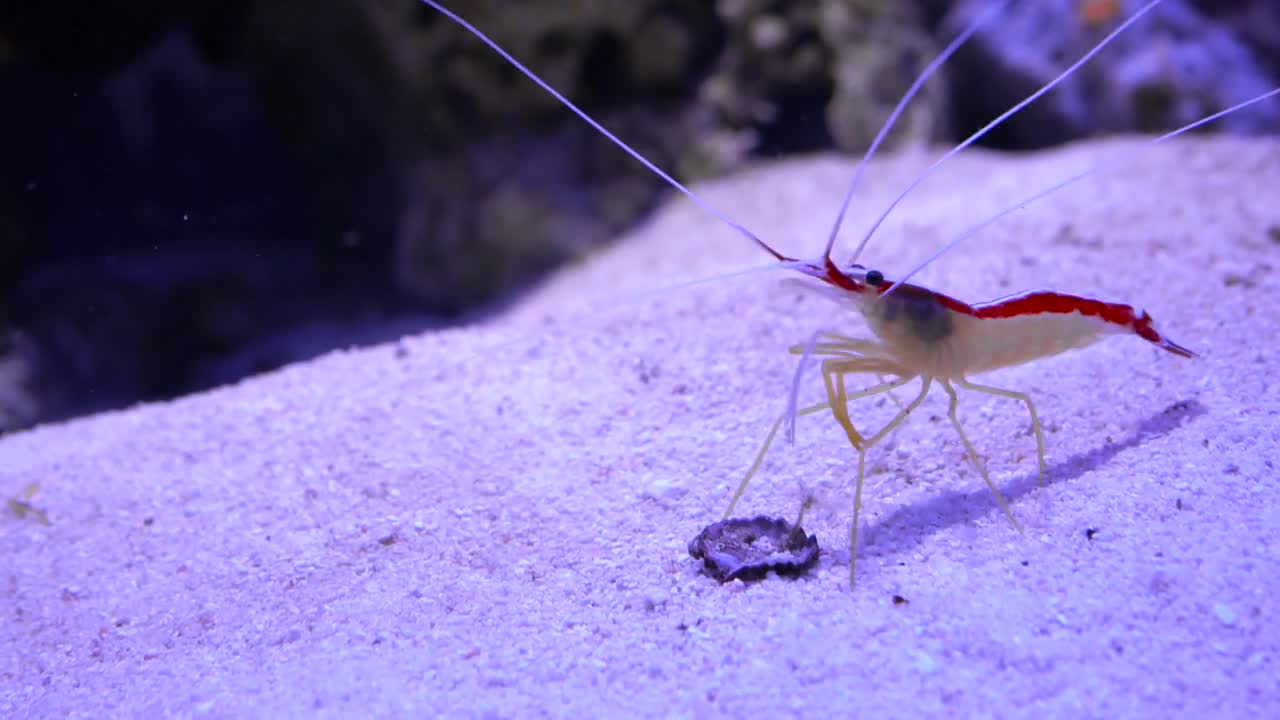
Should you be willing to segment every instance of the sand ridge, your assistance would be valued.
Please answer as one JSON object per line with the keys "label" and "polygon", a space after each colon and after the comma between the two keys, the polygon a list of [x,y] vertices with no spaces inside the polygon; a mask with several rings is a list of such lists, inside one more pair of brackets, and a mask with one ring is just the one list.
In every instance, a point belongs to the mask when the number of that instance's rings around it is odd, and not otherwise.
{"label": "sand ridge", "polygon": [[[921,275],[919,281],[973,302],[1039,286],[1131,302],[1149,310],[1165,333],[1204,356],[1187,362],[1128,338],[982,379],[1033,393],[1047,428],[1050,487],[1035,491],[1034,445],[1017,405],[964,396],[961,416],[1028,532],[1013,532],[963,455],[937,394],[874,459],[857,587],[851,593],[844,565],[853,454],[828,416],[805,419],[796,446],[778,448],[746,495],[741,512],[791,515],[807,492],[819,499],[805,522],[828,550],[809,578],[722,586],[699,573],[684,544],[720,512],[782,402],[794,360],[784,350],[819,327],[858,328],[831,307],[767,274],[635,298],[629,292],[761,263],[759,251],[678,199],[609,251],[561,273],[504,318],[365,350],[342,352],[197,396],[37,429],[0,439],[0,492],[7,497],[34,479],[51,526],[6,515],[0,523],[0,615],[0,712],[8,716],[368,714],[474,716],[587,715],[609,706],[637,716],[739,716],[749,707],[806,715],[840,707],[885,717],[1005,713],[1130,716],[1143,711],[1265,716],[1279,710],[1275,587],[1280,584],[1276,365],[1266,339],[1278,335],[1280,141],[1217,138],[1176,140],[1003,220]],[[1113,139],[1020,157],[968,152],[922,186],[881,231],[865,258],[893,275],[973,221],[1135,139]],[[827,156],[770,164],[698,189],[752,229],[797,254],[820,243],[853,163]],[[928,156],[912,152],[878,162],[851,222],[859,228]],[[883,417],[889,407],[869,402],[861,417]]]}

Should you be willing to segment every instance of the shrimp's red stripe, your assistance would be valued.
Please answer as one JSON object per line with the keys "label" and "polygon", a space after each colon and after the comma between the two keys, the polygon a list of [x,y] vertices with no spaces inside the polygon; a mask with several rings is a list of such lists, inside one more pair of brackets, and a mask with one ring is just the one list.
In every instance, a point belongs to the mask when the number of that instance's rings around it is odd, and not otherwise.
{"label": "shrimp's red stripe", "polygon": [[[912,285],[906,285],[902,289],[931,294],[947,309],[981,319],[998,319],[1043,314],[1065,314],[1078,312],[1086,316],[1097,317],[1108,323],[1124,326],[1130,325],[1135,320],[1135,311],[1131,306],[1105,302],[1083,297],[1048,291],[1035,291],[1007,297],[991,302],[972,305],[940,293]],[[886,285],[881,292],[888,290]]]}
{"label": "shrimp's red stripe", "polygon": [[1135,318],[1134,308],[1124,304],[1110,303],[1083,297],[1047,291],[1035,291],[973,306],[973,314],[980,318],[1005,318],[1037,314],[1065,314],[1079,311],[1082,315],[1097,317],[1108,323],[1125,326],[1130,325]]}

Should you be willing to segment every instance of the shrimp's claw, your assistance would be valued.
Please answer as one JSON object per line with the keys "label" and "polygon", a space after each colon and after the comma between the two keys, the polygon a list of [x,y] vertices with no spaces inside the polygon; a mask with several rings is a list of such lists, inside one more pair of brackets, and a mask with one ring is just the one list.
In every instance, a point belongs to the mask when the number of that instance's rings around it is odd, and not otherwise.
{"label": "shrimp's claw", "polygon": [[1151,316],[1141,309],[1135,311],[1132,326],[1136,334],[1154,344],[1162,349],[1184,358],[1196,358],[1196,353],[1176,343],[1159,333],[1155,328]]}

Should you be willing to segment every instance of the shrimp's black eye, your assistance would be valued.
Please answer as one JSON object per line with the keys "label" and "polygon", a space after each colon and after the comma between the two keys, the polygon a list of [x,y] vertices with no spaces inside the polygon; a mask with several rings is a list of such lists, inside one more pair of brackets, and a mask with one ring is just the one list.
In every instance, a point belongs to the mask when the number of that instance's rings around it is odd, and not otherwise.
{"label": "shrimp's black eye", "polygon": [[878,286],[884,283],[885,279],[882,273],[876,270],[869,270],[865,276],[865,282],[872,287]]}

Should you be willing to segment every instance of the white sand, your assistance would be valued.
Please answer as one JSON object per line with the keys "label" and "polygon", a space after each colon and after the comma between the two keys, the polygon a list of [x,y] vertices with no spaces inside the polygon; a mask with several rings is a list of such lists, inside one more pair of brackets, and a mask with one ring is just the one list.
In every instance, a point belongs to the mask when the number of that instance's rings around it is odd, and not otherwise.
{"label": "white sand", "polygon": [[[741,716],[748,708],[815,717],[1033,715],[1044,717],[1280,716],[1280,513],[1276,339],[1280,336],[1280,142],[1215,139],[1173,143],[1006,219],[931,268],[919,281],[973,302],[1040,286],[1145,306],[1170,337],[1204,354],[1188,362],[1129,337],[982,379],[1033,393],[1046,425],[1051,484],[1035,490],[1034,443],[1019,405],[965,395],[962,416],[1028,532],[1016,534],[965,460],[938,393],[874,458],[856,588],[850,591],[845,566],[854,454],[829,416],[802,419],[797,445],[778,447],[740,510],[792,516],[806,491],[819,498],[805,522],[827,549],[809,578],[717,585],[685,553],[686,542],[717,516],[781,406],[794,359],[784,349],[820,326],[855,331],[859,322],[765,274],[635,299],[628,292],[763,262],[763,255],[682,200],[587,265],[564,273],[505,319],[360,352],[341,353],[199,396],[0,438],[0,494],[8,498],[34,479],[52,525],[0,514],[0,716],[308,715],[497,716]],[[1014,159],[973,152],[948,166],[892,218],[865,259],[893,274],[990,211],[1132,141],[1114,141]],[[704,189],[711,200],[790,251],[810,255],[822,239],[852,164],[841,158],[781,163]],[[877,208],[926,158],[910,154],[875,166],[860,208]],[[892,406],[868,400],[853,412],[869,426]],[[806,384],[806,399],[821,397],[816,376]]]}

